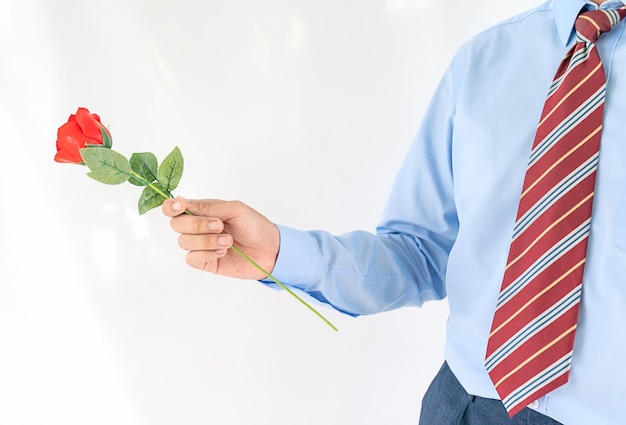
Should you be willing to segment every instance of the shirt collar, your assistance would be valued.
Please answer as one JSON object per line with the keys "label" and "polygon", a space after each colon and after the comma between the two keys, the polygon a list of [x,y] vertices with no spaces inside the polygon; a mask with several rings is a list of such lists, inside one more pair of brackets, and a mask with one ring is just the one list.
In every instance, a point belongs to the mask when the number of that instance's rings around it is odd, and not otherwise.
{"label": "shirt collar", "polygon": [[[574,39],[574,23],[579,13],[584,7],[597,8],[597,5],[590,1],[584,0],[555,0],[554,9],[556,25],[561,39],[564,45],[570,44]],[[626,0],[612,0],[605,2],[602,6],[602,8],[618,8],[626,4]]]}

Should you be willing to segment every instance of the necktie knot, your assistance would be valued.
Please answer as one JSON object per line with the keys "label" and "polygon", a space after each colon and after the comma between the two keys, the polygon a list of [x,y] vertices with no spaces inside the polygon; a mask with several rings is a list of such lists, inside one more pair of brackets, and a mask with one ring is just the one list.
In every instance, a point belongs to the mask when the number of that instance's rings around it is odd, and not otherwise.
{"label": "necktie knot", "polygon": [[576,21],[575,26],[577,33],[577,42],[595,43],[600,36],[602,34],[609,31],[626,16],[626,7],[622,8],[609,10],[594,10],[582,13],[578,17]]}

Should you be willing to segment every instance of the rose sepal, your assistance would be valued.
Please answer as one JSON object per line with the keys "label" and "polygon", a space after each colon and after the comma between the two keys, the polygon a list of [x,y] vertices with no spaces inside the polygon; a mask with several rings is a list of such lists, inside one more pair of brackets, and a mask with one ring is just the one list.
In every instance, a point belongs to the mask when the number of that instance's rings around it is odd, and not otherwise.
{"label": "rose sepal", "polygon": [[101,136],[102,134],[103,146],[106,148],[112,148],[112,137],[110,133],[105,127],[101,125],[100,128]]}

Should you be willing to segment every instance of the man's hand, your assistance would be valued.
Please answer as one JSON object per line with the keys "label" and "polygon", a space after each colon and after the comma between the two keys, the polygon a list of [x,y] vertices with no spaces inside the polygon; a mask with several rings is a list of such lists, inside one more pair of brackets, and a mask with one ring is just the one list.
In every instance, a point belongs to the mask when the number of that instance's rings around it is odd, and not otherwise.
{"label": "man's hand", "polygon": [[[201,200],[189,200],[179,197],[164,201],[162,208],[164,214],[171,217],[171,226],[179,235],[179,246],[187,251],[186,262],[192,267],[217,274],[240,278],[257,280],[267,277],[229,248],[233,244],[269,273],[273,271],[280,245],[280,235],[277,227],[261,214],[239,201]],[[186,210],[193,215],[186,214]]]}

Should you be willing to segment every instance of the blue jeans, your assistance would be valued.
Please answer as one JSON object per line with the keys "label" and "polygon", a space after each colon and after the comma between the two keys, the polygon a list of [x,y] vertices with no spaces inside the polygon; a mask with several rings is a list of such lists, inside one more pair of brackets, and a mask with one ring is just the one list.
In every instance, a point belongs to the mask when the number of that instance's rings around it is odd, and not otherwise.
{"label": "blue jeans", "polygon": [[462,387],[446,363],[442,367],[427,391],[423,399],[419,425],[561,425],[560,423],[527,407],[510,419],[500,400],[488,399],[470,395]]}

